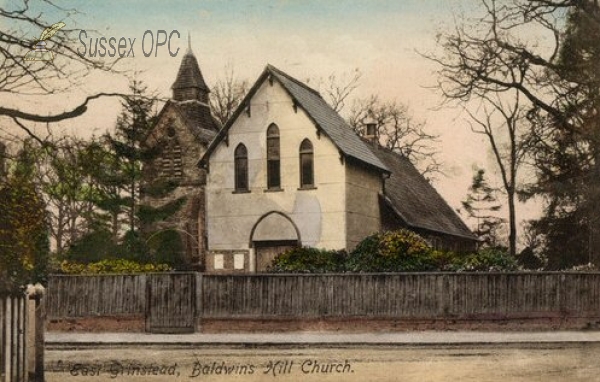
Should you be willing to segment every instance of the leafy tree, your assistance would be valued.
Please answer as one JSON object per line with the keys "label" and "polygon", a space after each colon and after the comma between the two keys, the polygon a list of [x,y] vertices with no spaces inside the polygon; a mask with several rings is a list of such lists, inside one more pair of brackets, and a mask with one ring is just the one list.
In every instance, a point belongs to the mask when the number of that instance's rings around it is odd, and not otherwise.
{"label": "leafy tree", "polygon": [[51,141],[49,145],[31,147],[30,152],[35,158],[37,168],[35,180],[41,191],[48,210],[50,234],[56,246],[56,253],[62,253],[69,244],[88,232],[93,215],[94,205],[92,200],[94,185],[90,176],[85,172],[90,163],[84,163],[84,153],[88,143],[80,139],[69,137],[64,137],[56,141]]}
{"label": "leafy tree", "polygon": [[581,213],[577,211],[568,211],[564,210],[559,213],[555,213],[550,216],[545,216],[533,223],[534,227],[543,233],[544,237],[544,243],[541,250],[541,254],[546,260],[546,269],[551,270],[559,270],[568,269],[578,265],[593,263],[589,250],[590,228],[580,219]]}
{"label": "leafy tree", "polygon": [[45,207],[42,197],[34,182],[35,162],[31,156],[26,143],[17,158],[6,180],[0,184],[0,247],[0,289],[17,289],[28,282],[44,282],[47,269],[49,248],[47,218]]}
{"label": "leafy tree", "polygon": [[481,169],[477,169],[471,183],[466,199],[462,201],[462,205],[469,217],[477,221],[476,229],[474,231],[481,243],[489,247],[495,247],[498,243],[498,230],[505,221],[497,216],[498,212],[503,207],[499,203],[495,195],[499,190],[490,186],[485,178],[485,170]]}
{"label": "leafy tree", "polygon": [[[93,230],[71,247],[68,258],[85,263],[105,258],[121,258],[141,262],[145,262],[154,258],[165,258],[170,253],[174,265],[181,263],[181,249],[176,245],[165,253],[165,246],[173,244],[169,234],[160,234],[149,229],[155,222],[167,219],[180,209],[185,202],[185,198],[180,198],[161,207],[155,208],[142,204],[141,200],[146,196],[159,197],[164,196],[180,185],[176,180],[149,181],[143,177],[144,167],[157,157],[161,145],[150,148],[145,145],[145,140],[155,121],[151,114],[153,103],[145,94],[145,86],[133,80],[130,90],[134,96],[126,98],[121,115],[118,120],[114,136],[106,134],[101,141],[95,141],[86,146],[83,155],[90,167],[86,167],[87,174],[93,179],[92,201],[100,212],[95,214]],[[110,231],[112,239],[110,243],[104,241]],[[98,248],[96,255],[88,252],[94,248]]]}

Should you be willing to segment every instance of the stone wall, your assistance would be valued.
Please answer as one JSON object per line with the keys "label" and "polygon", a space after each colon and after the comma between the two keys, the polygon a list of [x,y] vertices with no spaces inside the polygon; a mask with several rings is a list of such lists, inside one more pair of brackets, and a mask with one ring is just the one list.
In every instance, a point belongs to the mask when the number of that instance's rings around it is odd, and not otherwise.
{"label": "stone wall", "polygon": [[164,220],[153,223],[144,227],[145,231],[152,232],[163,230],[174,230],[179,234],[184,251],[183,256],[186,262],[200,269],[204,266],[203,255],[205,251],[205,200],[204,189],[206,178],[206,172],[198,168],[197,163],[206,150],[206,144],[199,141],[173,106],[167,104],[147,141],[147,145],[161,149],[176,141],[180,148],[181,156],[181,172],[169,173],[165,171],[163,152],[159,154],[144,170],[144,176],[148,187],[156,186],[168,181],[179,186],[167,194],[157,197],[146,194],[141,203],[156,209],[181,199],[185,201],[179,210]]}

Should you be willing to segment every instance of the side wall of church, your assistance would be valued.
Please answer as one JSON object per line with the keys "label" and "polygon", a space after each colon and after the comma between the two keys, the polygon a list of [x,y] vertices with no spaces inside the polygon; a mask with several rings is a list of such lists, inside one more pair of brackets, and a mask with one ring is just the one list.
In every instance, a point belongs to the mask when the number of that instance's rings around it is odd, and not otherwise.
{"label": "side wall of church", "polygon": [[380,174],[376,171],[370,170],[362,165],[349,163],[346,167],[347,229],[347,236],[348,250],[351,250],[366,237],[381,230],[381,215],[379,207],[379,199],[378,195],[382,192],[382,179]]}

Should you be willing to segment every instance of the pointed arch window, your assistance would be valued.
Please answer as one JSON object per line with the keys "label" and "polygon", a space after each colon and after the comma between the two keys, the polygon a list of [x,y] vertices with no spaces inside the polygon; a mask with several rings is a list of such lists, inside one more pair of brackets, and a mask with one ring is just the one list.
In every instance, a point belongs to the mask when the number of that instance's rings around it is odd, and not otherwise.
{"label": "pointed arch window", "polygon": [[279,128],[275,124],[271,124],[267,130],[267,189],[281,189],[280,163],[280,137]]}
{"label": "pointed arch window", "polygon": [[300,164],[300,188],[314,188],[314,155],[313,146],[309,139],[304,139],[301,144],[299,152]]}
{"label": "pointed arch window", "polygon": [[247,150],[244,144],[240,143],[236,148],[234,154],[234,163],[235,191],[248,191],[248,157]]}

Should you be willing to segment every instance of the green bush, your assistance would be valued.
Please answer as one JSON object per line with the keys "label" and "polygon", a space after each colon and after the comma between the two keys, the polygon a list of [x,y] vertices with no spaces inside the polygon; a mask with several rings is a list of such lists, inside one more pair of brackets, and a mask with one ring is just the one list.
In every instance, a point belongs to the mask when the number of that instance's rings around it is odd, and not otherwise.
{"label": "green bush", "polygon": [[457,272],[476,271],[482,272],[499,271],[512,271],[518,269],[516,258],[510,257],[505,248],[486,248],[474,253],[467,255],[435,250],[429,245],[425,239],[411,231],[402,229],[395,231],[391,231],[374,234],[366,238],[349,254],[343,251],[337,251],[309,248],[294,248],[276,257],[270,269],[273,272],[305,272],[309,273],[332,272],[422,272],[445,271]]}
{"label": "green bush", "polygon": [[141,263],[148,262],[152,262],[152,260],[148,258],[148,247],[144,239],[138,231],[129,230],[124,235],[121,243],[116,247],[116,259],[126,259],[135,262]]}
{"label": "green bush", "polygon": [[512,271],[517,270],[518,267],[516,259],[508,254],[507,250],[503,248],[492,248],[494,247],[482,249],[476,253],[467,256],[463,258],[457,258],[453,265],[454,271],[478,271],[483,272],[506,271]]}
{"label": "green bush", "polygon": [[72,262],[86,264],[100,261],[104,259],[114,258],[115,254],[117,251],[117,246],[113,242],[112,233],[105,229],[97,229],[83,236],[70,246],[66,252],[61,257],[65,260]]}
{"label": "green bush", "polygon": [[531,247],[527,247],[518,254],[517,259],[518,265],[524,269],[535,270],[544,268],[545,263],[543,258],[534,252],[534,251]]}
{"label": "green bush", "polygon": [[352,252],[349,257],[346,266],[347,270],[354,272],[400,272],[433,271],[438,269],[438,264],[442,259],[442,254],[431,248],[425,240],[421,236],[411,231],[402,229],[395,231],[389,231],[372,235],[363,240]]}
{"label": "green bush", "polygon": [[176,231],[172,230],[166,230],[150,234],[147,245],[152,262],[161,264],[162,263],[179,268],[185,263],[183,256],[184,251],[185,251],[180,234]]}
{"label": "green bush", "polygon": [[338,251],[312,248],[308,247],[293,248],[277,256],[269,269],[270,272],[291,272],[295,273],[299,272],[312,273],[335,272],[342,272],[345,268],[345,261],[347,257],[346,251]]}

